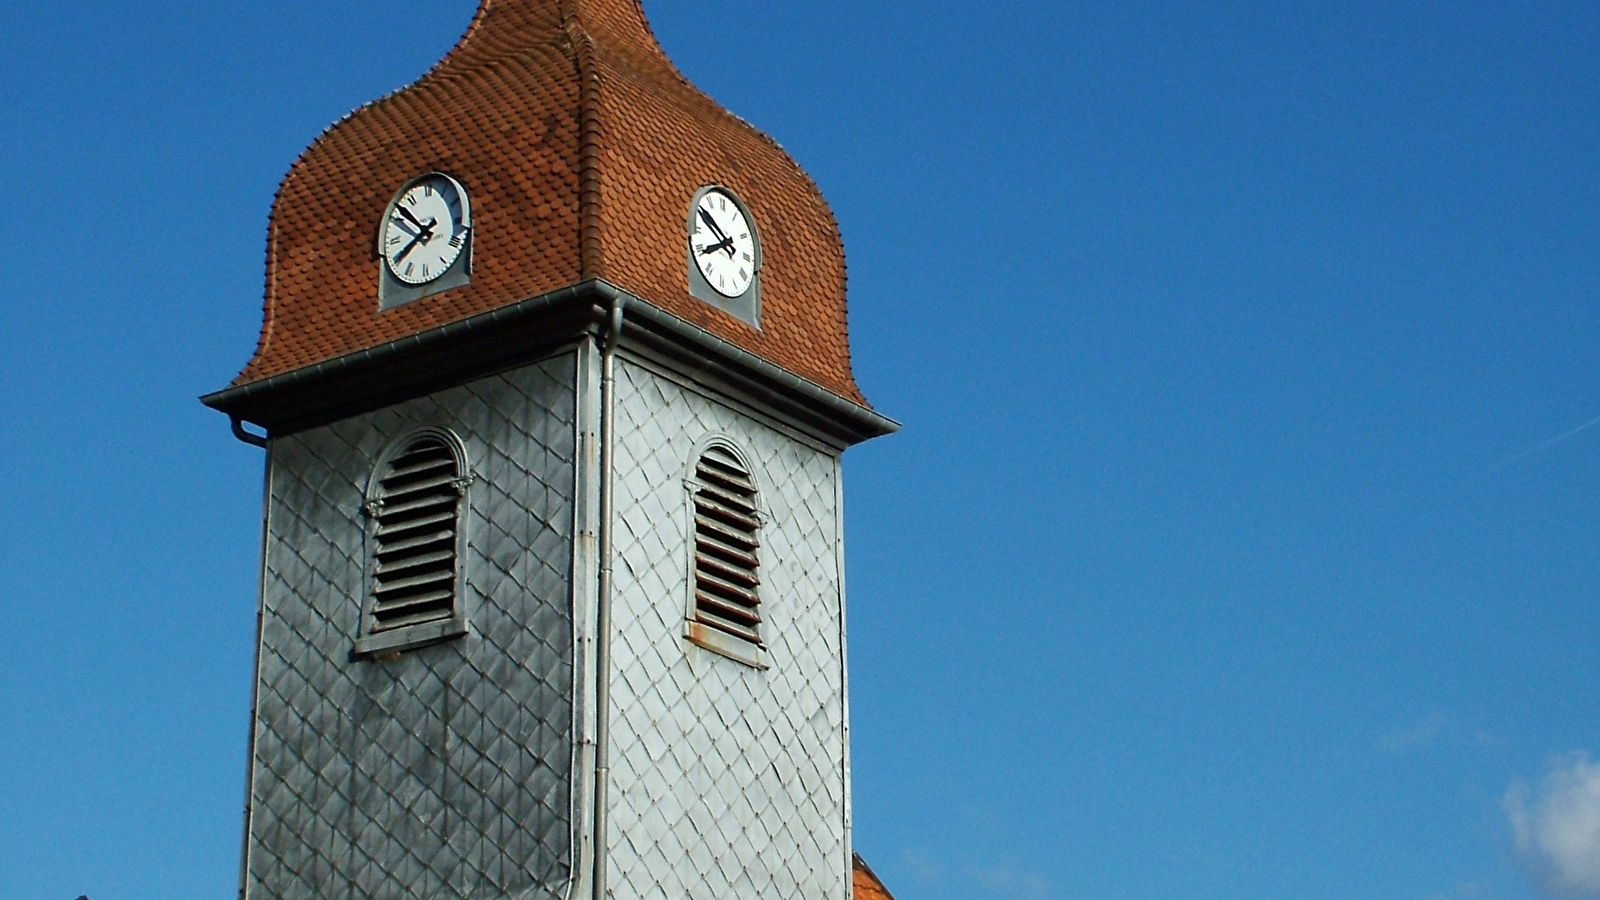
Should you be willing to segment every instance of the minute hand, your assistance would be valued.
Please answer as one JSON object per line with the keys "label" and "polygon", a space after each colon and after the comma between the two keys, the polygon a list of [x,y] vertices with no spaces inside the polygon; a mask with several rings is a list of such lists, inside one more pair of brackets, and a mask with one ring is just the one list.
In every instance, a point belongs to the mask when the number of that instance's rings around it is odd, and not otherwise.
{"label": "minute hand", "polygon": [[725,242],[730,241],[728,237],[717,224],[712,216],[703,209],[697,209],[699,215],[703,222],[709,226],[719,239],[719,242]]}
{"label": "minute hand", "polygon": [[403,206],[396,206],[396,211],[413,225],[420,230],[427,228],[419,221]]}

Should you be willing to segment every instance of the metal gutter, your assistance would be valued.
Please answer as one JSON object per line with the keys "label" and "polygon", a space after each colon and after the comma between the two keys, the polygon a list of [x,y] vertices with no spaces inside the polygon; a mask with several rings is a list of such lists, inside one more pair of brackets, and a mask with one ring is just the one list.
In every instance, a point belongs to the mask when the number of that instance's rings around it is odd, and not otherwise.
{"label": "metal gutter", "polygon": [[862,431],[878,437],[900,431],[899,423],[869,408],[830,391],[738,346],[604,281],[595,281],[595,288],[608,297],[623,296],[632,305],[634,316],[689,343],[701,346],[742,366],[859,426]]}
{"label": "metal gutter", "polygon": [[201,403],[225,413],[247,401],[305,386],[343,374],[352,373],[398,359],[412,353],[428,350],[460,340],[464,337],[531,317],[567,303],[583,299],[593,291],[595,282],[583,282],[462,320],[288,372],[202,396]]}
{"label": "metal gutter", "polygon": [[[367,404],[395,403],[392,393],[425,393],[455,379],[478,377],[532,360],[539,344],[604,329],[604,310],[620,302],[630,309],[630,340],[666,354],[679,369],[701,376],[710,385],[730,385],[789,413],[843,447],[900,430],[899,424],[875,411],[797,375],[601,279],[592,279],[433,329],[202,397],[202,402],[239,420],[266,427],[270,435],[338,419]],[[304,399],[320,388],[320,402],[306,405]],[[256,436],[237,428],[236,435],[252,444]],[[407,370],[404,363],[421,359],[427,364]]]}

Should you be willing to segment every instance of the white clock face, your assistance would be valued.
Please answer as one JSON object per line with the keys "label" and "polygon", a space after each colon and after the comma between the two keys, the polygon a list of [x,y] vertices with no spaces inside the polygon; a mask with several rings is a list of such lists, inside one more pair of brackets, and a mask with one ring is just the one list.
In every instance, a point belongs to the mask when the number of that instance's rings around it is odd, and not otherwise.
{"label": "white clock face", "polygon": [[453,179],[442,175],[432,175],[415,182],[391,207],[383,231],[383,255],[387,266],[395,278],[408,285],[426,284],[445,274],[455,263],[465,248],[470,229],[470,221],[465,193]]}
{"label": "white clock face", "polygon": [[729,194],[719,188],[705,192],[696,204],[690,237],[690,249],[697,267],[709,286],[723,296],[731,299],[741,297],[749,290],[757,271],[757,254],[753,230],[742,210]]}

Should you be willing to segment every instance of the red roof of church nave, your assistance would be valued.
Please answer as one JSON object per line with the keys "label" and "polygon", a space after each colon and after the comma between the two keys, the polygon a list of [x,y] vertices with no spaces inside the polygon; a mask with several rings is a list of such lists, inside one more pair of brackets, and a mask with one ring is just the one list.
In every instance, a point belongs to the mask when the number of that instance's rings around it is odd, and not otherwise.
{"label": "red roof of church nave", "polygon": [[853,859],[853,900],[894,900],[887,889],[858,853]]}

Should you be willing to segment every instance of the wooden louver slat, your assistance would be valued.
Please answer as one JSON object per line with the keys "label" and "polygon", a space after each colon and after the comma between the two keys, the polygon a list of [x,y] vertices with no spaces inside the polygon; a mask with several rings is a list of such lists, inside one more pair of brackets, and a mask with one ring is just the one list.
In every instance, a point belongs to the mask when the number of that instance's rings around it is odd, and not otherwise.
{"label": "wooden louver slat", "polygon": [[759,518],[755,480],[731,451],[715,445],[702,455],[696,466],[696,486],[693,494],[695,543],[694,564],[695,620],[701,624],[750,643],[761,645],[759,597]]}
{"label": "wooden louver slat", "polygon": [[379,483],[374,510],[370,631],[374,633],[450,618],[455,615],[461,474],[455,454],[442,439],[430,436],[416,440],[386,466]]}

